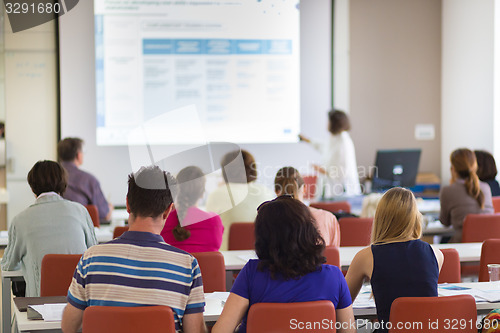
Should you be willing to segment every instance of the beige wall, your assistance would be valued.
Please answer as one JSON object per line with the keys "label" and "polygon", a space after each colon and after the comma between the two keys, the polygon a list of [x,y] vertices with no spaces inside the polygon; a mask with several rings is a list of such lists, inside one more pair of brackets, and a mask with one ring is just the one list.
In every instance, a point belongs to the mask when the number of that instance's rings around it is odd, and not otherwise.
{"label": "beige wall", "polygon": [[[422,153],[419,171],[424,172],[432,172],[440,176],[441,144],[441,96],[441,0],[350,0],[350,111],[353,128],[351,134],[355,145],[358,164],[362,166],[374,165],[376,149],[411,148],[422,148]],[[431,141],[419,141],[415,139],[415,124],[433,124],[435,128],[435,139]]]}
{"label": "beige wall", "polygon": [[495,62],[494,51],[494,0],[443,0],[443,13],[442,76],[442,177],[445,184],[451,178],[449,156],[452,151],[460,147],[487,150],[494,153],[498,165],[500,161],[498,135],[498,113],[494,113],[494,92],[499,90],[493,74],[500,59]]}

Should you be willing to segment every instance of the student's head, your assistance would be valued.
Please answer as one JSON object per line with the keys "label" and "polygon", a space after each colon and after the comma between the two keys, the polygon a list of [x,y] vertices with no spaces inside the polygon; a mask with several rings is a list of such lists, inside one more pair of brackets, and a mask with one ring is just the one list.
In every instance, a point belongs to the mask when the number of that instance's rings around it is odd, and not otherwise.
{"label": "student's head", "polygon": [[350,121],[347,115],[347,114],[342,111],[338,110],[332,110],[328,113],[329,125],[329,130],[331,134],[335,135],[339,134],[344,131],[349,131],[350,129]]}
{"label": "student's head", "polygon": [[476,150],[474,151],[476,158],[478,167],[477,172],[478,177],[481,181],[485,181],[495,179],[498,171],[496,165],[494,157],[489,152],[480,150]]}
{"label": "student's head", "polygon": [[324,241],[316,228],[316,224],[308,208],[301,202],[288,196],[281,196],[273,200],[262,204],[258,209],[258,213],[255,222],[255,249],[260,260],[259,269],[268,269],[274,279],[277,273],[285,279],[296,278],[317,270],[320,265],[326,261],[322,255],[325,245]]}
{"label": "student's head", "polygon": [[410,190],[399,187],[395,187],[387,191],[380,200],[377,206],[373,223],[371,239],[373,243],[413,239],[417,239],[421,237],[422,231],[422,218],[417,206],[416,200],[413,194]]}
{"label": "student's head", "polygon": [[128,182],[127,205],[130,213],[136,217],[149,217],[156,218],[163,214],[170,206],[173,202],[173,197],[171,186],[175,185],[176,181],[170,174],[163,171],[157,166],[142,167],[138,172],[129,175]]}
{"label": "student's head", "polygon": [[275,192],[278,196],[283,195],[289,195],[296,199],[303,200],[303,190],[304,180],[296,169],[292,167],[282,167],[277,173],[274,180]]}
{"label": "student's head", "polygon": [[[255,160],[253,156],[247,151],[242,149],[240,152],[240,150],[233,151],[228,153],[222,158],[221,163],[222,171],[225,182],[244,182],[249,183],[255,181],[257,178],[257,168]],[[243,161],[245,175],[242,174],[243,171],[236,167],[226,167],[237,158],[241,151]]]}
{"label": "student's head", "polygon": [[184,228],[182,222],[185,219],[188,209],[196,204],[199,199],[203,196],[205,189],[205,179],[203,171],[199,167],[193,166],[189,166],[180,171],[177,176],[177,181],[178,193],[175,202],[175,206],[178,219],[178,224],[173,230],[173,235],[177,241],[182,241],[190,237],[190,231]]}
{"label": "student's head", "polygon": [[461,148],[452,152],[450,157],[452,173],[453,171],[457,177],[465,181],[465,185],[467,193],[476,200],[481,208],[484,208],[484,195],[480,188],[479,179],[477,173],[478,166],[475,154],[470,150],[466,148]]}
{"label": "student's head", "polygon": [[67,175],[65,170],[59,163],[49,160],[37,161],[28,174],[27,179],[33,193],[37,196],[46,192],[55,192],[62,196],[67,186]]}
{"label": "student's head", "polygon": [[78,159],[82,157],[82,152],[83,140],[78,138],[69,137],[64,139],[59,142],[57,147],[58,157],[59,161],[69,162],[73,162]]}

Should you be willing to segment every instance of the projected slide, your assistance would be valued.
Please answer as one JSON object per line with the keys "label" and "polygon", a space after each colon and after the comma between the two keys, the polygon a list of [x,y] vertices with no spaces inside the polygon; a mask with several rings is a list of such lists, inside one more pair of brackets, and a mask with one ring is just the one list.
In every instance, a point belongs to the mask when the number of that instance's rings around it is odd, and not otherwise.
{"label": "projected slide", "polygon": [[[300,124],[299,47],[299,0],[197,0],[185,1],[95,0],[96,87],[97,113],[97,145],[128,145],[131,131],[144,124],[150,123],[149,144],[186,144],[199,143],[200,136],[211,142],[220,141],[242,143],[296,142]],[[183,118],[182,110],[193,110],[202,131],[193,137],[190,122]]]}

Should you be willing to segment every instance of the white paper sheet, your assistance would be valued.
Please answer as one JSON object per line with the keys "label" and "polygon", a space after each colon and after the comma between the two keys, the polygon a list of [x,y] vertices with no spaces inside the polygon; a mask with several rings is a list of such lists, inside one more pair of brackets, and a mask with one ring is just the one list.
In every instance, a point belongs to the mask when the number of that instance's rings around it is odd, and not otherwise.
{"label": "white paper sheet", "polygon": [[250,254],[246,254],[238,255],[238,259],[239,258],[245,261],[246,262],[247,262],[251,259],[258,259],[257,255],[254,253]]}
{"label": "white paper sheet", "polygon": [[56,303],[52,304],[34,305],[29,306],[32,308],[42,315],[44,321],[61,321],[64,308],[66,307],[67,303]]}
{"label": "white paper sheet", "polygon": [[205,299],[214,299],[226,301],[230,293],[231,292],[211,292],[213,293],[209,293],[205,294]]}

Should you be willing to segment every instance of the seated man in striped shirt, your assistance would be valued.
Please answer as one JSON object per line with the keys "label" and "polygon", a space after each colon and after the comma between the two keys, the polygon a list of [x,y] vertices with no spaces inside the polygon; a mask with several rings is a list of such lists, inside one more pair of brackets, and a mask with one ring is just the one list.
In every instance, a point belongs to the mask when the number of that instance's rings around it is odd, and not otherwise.
{"label": "seated man in striped shirt", "polygon": [[127,198],[127,210],[129,214],[129,230],[120,237],[107,243],[91,247],[84,253],[76,269],[69,290],[67,299],[69,304],[65,308],[61,325],[64,332],[77,332],[81,325],[85,308],[92,305],[120,306],[165,305],[171,307],[174,313],[177,331],[182,331],[186,333],[206,331],[203,314],[205,304],[200,270],[196,259],[189,254],[165,243],[160,234],[172,206],[173,198],[170,188],[176,183],[172,176],[154,166],[142,168],[136,173],[129,176]]}

